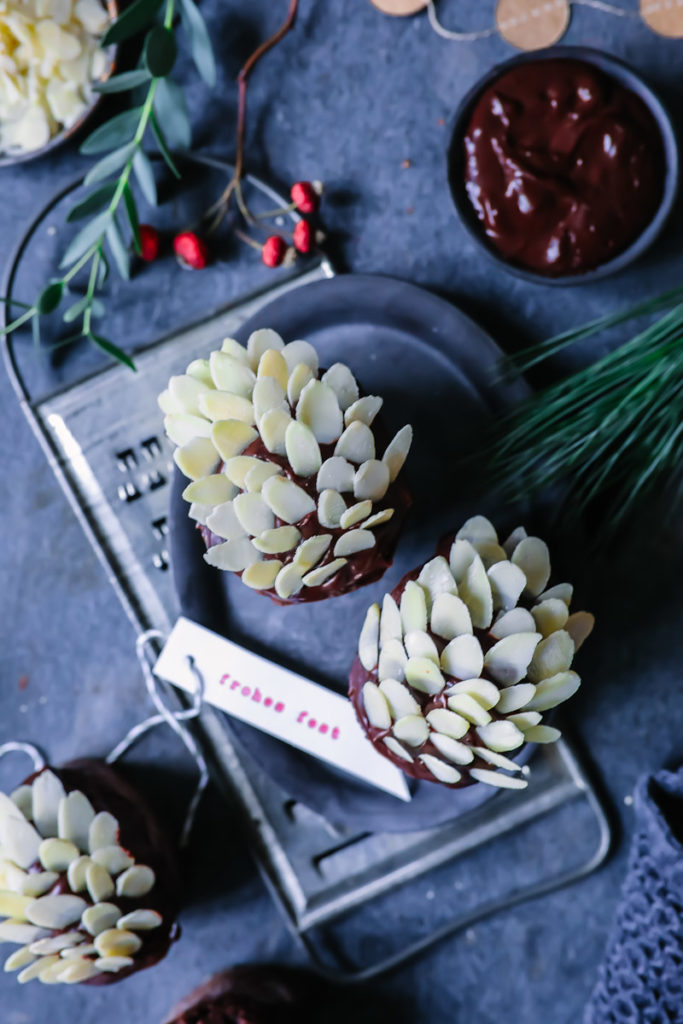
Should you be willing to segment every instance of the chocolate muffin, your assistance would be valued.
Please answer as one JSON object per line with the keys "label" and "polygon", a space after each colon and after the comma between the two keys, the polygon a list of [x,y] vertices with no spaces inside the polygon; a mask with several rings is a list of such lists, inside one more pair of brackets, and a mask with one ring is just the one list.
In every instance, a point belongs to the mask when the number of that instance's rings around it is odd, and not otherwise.
{"label": "chocolate muffin", "polygon": [[111,984],[160,961],[180,932],[175,922],[179,884],[172,848],[143,800],[115,770],[99,760],[79,760],[58,768],[46,768],[30,777],[9,796],[0,793],[0,916],[0,940],[19,945],[4,963],[4,971],[17,971],[20,984],[36,979],[48,984]]}
{"label": "chocolate muffin", "polygon": [[350,680],[350,696],[359,719],[375,748],[410,776],[458,788],[478,782],[501,788],[526,788],[525,771],[507,755],[528,743],[551,743],[560,737],[559,729],[543,723],[543,714],[576,693],[581,679],[571,668],[573,656],[593,628],[593,615],[579,611],[570,614],[573,587],[565,582],[549,587],[551,568],[547,544],[518,527],[501,547],[492,523],[477,515],[440,545],[434,558],[404,577],[381,606],[373,604],[366,615]]}
{"label": "chocolate muffin", "polygon": [[246,348],[230,338],[206,360],[193,361],[184,375],[172,377],[158,404],[166,414],[164,429],[177,447],[173,455],[178,468],[192,481],[182,493],[207,545],[205,561],[219,569],[237,573],[248,586],[283,604],[319,600],[347,593],[380,578],[391,563],[410,495],[397,478],[411,446],[412,428],[405,425],[387,445],[376,419],[383,403],[379,396],[362,395],[350,368],[339,362],[320,372],[316,350],[304,340],[285,343],[275,331],[264,329],[251,333]]}
{"label": "chocolate muffin", "polygon": [[244,965],[220,972],[190,993],[166,1020],[166,1024],[301,1024],[310,1019],[311,998],[320,985],[316,978],[290,969],[261,965]]}

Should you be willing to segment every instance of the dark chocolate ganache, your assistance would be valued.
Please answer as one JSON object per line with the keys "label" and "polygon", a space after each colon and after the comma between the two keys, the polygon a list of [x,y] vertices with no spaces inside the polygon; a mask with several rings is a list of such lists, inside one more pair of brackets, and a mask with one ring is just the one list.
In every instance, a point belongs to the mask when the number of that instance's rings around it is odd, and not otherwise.
{"label": "dark chocolate ganache", "polygon": [[571,59],[550,59],[523,63],[506,72],[481,95],[473,110],[464,141],[466,191],[491,244],[509,261],[546,276],[579,274],[602,265],[626,249],[650,223],[662,200],[665,172],[665,157],[661,133],[652,112],[636,94],[590,64]]}

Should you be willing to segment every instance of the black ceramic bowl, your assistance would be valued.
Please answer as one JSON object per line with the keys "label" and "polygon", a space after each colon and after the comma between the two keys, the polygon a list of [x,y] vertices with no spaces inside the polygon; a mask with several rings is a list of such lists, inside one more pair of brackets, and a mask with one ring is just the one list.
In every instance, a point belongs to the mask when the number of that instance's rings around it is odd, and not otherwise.
{"label": "black ceramic bowl", "polygon": [[[672,210],[677,192],[679,175],[678,145],[670,116],[656,95],[634,71],[618,59],[602,52],[582,47],[555,47],[515,57],[495,67],[482,78],[464,98],[456,114],[448,155],[448,173],[450,190],[460,219],[471,236],[489,256],[509,272],[532,282],[550,285],[574,285],[592,282],[617,272],[637,259],[648,249],[660,233]],[[466,192],[464,138],[475,106],[484,91],[509,70],[521,64],[549,59],[572,59],[591,65],[637,95],[650,111],[660,131],[665,161],[665,173],[660,204],[652,220],[628,247],[609,260],[592,269],[574,274],[555,276],[541,274],[506,259],[488,239]]]}

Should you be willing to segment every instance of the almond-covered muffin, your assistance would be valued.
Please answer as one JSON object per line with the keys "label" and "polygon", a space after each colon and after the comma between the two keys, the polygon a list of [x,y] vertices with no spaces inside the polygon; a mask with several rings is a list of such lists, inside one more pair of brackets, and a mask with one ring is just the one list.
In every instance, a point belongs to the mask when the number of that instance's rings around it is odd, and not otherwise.
{"label": "almond-covered muffin", "polygon": [[387,444],[377,417],[383,403],[380,396],[363,395],[350,369],[339,361],[322,372],[315,348],[301,339],[286,344],[274,330],[260,329],[250,335],[246,348],[230,338],[206,360],[195,360],[184,375],[174,376],[159,399],[168,436],[177,447],[173,456],[181,472],[192,481],[183,492],[191,518],[198,523],[207,546],[205,560],[214,567],[239,574],[246,585],[283,604],[318,600],[347,593],[380,578],[392,561],[402,522],[410,503],[410,495],[398,478],[412,442],[412,428],[405,425]]}
{"label": "almond-covered muffin", "polygon": [[359,719],[375,748],[409,775],[456,788],[478,782],[501,788],[523,788],[528,784],[519,765],[507,755],[529,743],[551,743],[560,737],[560,730],[543,722],[543,714],[574,695],[581,682],[572,665],[574,654],[593,629],[594,617],[583,611],[570,612],[573,588],[569,583],[550,584],[551,569],[548,545],[519,527],[501,546],[494,526],[484,516],[476,516],[440,545],[434,558],[405,576],[381,606],[373,604],[367,612],[350,678],[350,695]]}

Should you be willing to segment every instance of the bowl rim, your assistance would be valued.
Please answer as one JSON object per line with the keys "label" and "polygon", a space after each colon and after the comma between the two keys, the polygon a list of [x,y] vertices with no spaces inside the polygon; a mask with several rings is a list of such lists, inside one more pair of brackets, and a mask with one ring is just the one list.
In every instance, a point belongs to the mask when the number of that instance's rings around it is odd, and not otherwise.
{"label": "bowl rim", "polygon": [[[460,102],[451,121],[452,126],[447,153],[447,181],[454,206],[460,220],[469,235],[492,260],[512,274],[530,282],[552,286],[572,286],[591,283],[618,272],[642,256],[661,233],[673,210],[679,187],[679,149],[677,136],[671,116],[659,97],[641,75],[623,60],[613,55],[589,47],[577,46],[555,46],[517,55],[494,66],[471,87]],[[456,176],[453,172],[464,164],[463,152],[456,150],[461,144],[475,104],[485,90],[510,69],[524,63],[562,59],[582,61],[611,76],[641,99],[651,113],[660,132],[665,160],[665,169],[661,201],[652,219],[630,245],[608,261],[583,272],[553,276],[541,274],[508,260],[488,241],[465,190],[463,174]]]}

